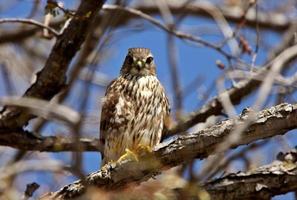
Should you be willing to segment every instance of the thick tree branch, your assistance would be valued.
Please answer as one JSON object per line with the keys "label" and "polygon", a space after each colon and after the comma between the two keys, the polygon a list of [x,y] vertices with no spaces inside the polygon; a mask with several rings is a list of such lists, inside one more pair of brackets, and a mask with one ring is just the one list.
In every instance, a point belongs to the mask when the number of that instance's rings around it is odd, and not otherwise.
{"label": "thick tree branch", "polygon": [[61,136],[46,136],[46,137],[34,135],[34,134],[30,132],[24,131],[4,132],[0,131],[0,145],[7,146],[21,150],[28,151],[44,151],[51,152],[74,151],[78,150],[77,145],[81,145],[83,151],[101,151],[103,146],[98,139],[84,138],[79,138],[79,144],[69,137],[69,138]]}
{"label": "thick tree branch", "polygon": [[243,199],[253,199],[251,198],[267,200],[276,195],[284,194],[291,191],[295,191],[297,188],[297,170],[296,155],[296,151],[286,155],[289,160],[278,161],[280,160],[275,161],[271,164],[254,169],[247,172],[241,172],[227,175],[227,176],[217,179],[208,183],[204,187],[214,199],[218,200],[222,200],[226,199],[230,200]]}
{"label": "thick tree branch", "polygon": [[[89,26],[105,1],[93,0],[82,1],[75,15],[68,26],[63,33],[57,40],[47,60],[43,69],[38,74],[37,79],[33,85],[25,92],[24,96],[38,98],[48,100],[61,91],[65,84],[66,78],[66,74],[69,64],[85,39],[88,31]],[[15,129],[24,126],[28,121],[34,117],[34,116],[13,107],[6,107],[0,116],[0,129]]]}
{"label": "thick tree branch", "polygon": [[199,132],[185,135],[181,135],[167,142],[160,144],[152,154],[143,153],[139,152],[139,161],[131,160],[124,160],[107,164],[102,169],[87,176],[84,183],[80,181],[73,183],[50,195],[52,197],[56,197],[60,199],[66,199],[81,195],[85,192],[85,184],[107,189],[112,189],[122,187],[128,183],[133,182],[139,182],[144,181],[155,175],[160,173],[162,169],[178,165],[184,162],[195,158],[202,159],[214,153],[218,144],[222,143],[231,132],[234,127],[244,123],[248,115],[252,114],[256,114],[256,119],[242,135],[241,139],[236,143],[231,146],[233,148],[259,140],[264,139],[283,134],[297,127],[297,104],[293,105],[289,104],[282,104],[270,108],[257,113],[250,112],[245,111],[242,115],[235,119],[227,120]]}

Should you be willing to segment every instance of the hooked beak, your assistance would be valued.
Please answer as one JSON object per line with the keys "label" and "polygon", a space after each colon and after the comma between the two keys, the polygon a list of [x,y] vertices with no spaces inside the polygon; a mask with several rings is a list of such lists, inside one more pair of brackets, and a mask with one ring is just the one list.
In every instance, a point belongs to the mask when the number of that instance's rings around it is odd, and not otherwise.
{"label": "hooked beak", "polygon": [[138,70],[140,70],[143,66],[143,62],[139,60],[135,63],[135,64]]}

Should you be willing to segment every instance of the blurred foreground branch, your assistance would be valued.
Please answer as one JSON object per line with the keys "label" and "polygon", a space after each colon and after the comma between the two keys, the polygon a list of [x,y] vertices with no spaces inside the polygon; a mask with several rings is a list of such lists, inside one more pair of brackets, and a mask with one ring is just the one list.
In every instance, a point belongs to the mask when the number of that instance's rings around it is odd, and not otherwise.
{"label": "blurred foreground branch", "polygon": [[257,113],[250,110],[246,110],[237,118],[224,121],[219,124],[210,127],[195,133],[178,136],[166,142],[161,143],[152,154],[144,153],[139,153],[138,161],[132,160],[123,160],[119,162],[113,162],[106,165],[100,170],[87,176],[84,181],[78,181],[64,187],[60,190],[47,196],[52,198],[65,199],[83,195],[86,191],[86,185],[99,187],[103,189],[111,189],[120,188],[124,186],[128,183],[134,182],[138,183],[146,180],[160,173],[162,169],[175,166],[195,158],[200,159],[205,158],[214,153],[218,144],[222,143],[225,139],[232,131],[235,126],[244,125],[249,115],[255,115],[256,119],[242,134],[241,139],[230,146],[234,148],[262,139],[264,139],[283,134],[297,127],[297,105],[285,104],[281,104]]}

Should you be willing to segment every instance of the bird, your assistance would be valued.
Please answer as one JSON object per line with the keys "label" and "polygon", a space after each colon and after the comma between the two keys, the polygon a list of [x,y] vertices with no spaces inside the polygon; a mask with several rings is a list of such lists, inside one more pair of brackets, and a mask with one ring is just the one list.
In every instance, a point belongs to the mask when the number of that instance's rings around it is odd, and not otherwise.
{"label": "bird", "polygon": [[156,145],[160,143],[161,137],[170,129],[170,108],[169,101],[164,88],[158,79],[156,73],[156,67],[152,53],[149,48],[129,48],[118,77],[111,82],[107,87],[105,95],[102,100],[102,106],[100,124],[100,141],[104,146],[102,158],[102,166],[109,162],[116,161],[124,157],[128,154],[137,152],[138,148],[143,148],[149,151]]}

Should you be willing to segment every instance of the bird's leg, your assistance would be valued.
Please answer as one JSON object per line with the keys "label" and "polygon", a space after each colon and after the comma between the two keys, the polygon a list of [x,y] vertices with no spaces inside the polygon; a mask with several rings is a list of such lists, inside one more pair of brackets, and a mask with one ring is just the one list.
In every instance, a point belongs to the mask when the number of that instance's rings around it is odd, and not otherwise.
{"label": "bird's leg", "polygon": [[139,155],[148,154],[152,153],[152,147],[147,145],[139,144],[138,145],[136,149],[136,153]]}

